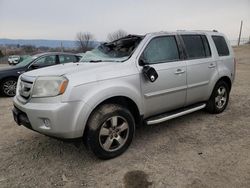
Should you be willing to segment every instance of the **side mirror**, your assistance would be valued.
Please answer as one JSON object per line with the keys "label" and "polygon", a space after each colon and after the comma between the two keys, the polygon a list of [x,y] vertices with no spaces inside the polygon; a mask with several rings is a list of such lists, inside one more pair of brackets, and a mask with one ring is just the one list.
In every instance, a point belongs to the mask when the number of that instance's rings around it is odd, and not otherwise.
{"label": "side mirror", "polygon": [[139,61],[139,65],[142,66],[146,65],[147,64],[143,58],[140,58]]}
{"label": "side mirror", "polygon": [[144,66],[142,70],[143,73],[146,78],[151,82],[155,82],[158,77],[158,74],[154,68],[149,66]]}
{"label": "side mirror", "polygon": [[35,69],[39,68],[39,65],[33,64],[30,66],[30,69]]}

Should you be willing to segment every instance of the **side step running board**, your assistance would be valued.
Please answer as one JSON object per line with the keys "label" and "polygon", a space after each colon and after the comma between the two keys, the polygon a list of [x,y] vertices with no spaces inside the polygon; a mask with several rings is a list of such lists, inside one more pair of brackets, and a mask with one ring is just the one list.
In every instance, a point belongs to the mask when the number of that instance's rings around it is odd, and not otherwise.
{"label": "side step running board", "polygon": [[184,108],[176,111],[170,112],[156,116],[153,117],[148,119],[149,120],[146,120],[147,125],[151,125],[161,123],[171,119],[173,119],[177,117],[182,116],[186,114],[188,114],[202,109],[206,107],[206,104],[204,103],[198,103],[200,104],[193,105],[189,107]]}

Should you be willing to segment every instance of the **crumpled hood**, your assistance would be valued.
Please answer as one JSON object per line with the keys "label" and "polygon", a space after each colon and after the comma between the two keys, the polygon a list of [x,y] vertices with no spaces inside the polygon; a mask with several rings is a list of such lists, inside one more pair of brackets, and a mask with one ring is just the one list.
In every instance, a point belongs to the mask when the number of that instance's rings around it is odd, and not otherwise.
{"label": "crumpled hood", "polygon": [[122,75],[131,73],[132,72],[127,69],[129,69],[133,66],[126,66],[125,63],[103,62],[100,62],[96,63],[72,63],[62,64],[35,70],[24,73],[25,76],[33,77],[42,76],[65,76],[75,84],[73,85],[78,85],[82,84],[99,80],[117,77]]}

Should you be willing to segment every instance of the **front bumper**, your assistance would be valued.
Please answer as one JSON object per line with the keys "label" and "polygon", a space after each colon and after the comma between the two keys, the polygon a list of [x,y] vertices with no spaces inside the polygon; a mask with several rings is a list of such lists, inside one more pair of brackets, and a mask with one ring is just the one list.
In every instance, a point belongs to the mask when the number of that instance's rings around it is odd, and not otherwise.
{"label": "front bumper", "polygon": [[84,127],[85,127],[81,121],[84,116],[80,116],[79,111],[84,107],[88,111],[87,106],[80,101],[76,102],[62,103],[29,103],[23,104],[18,101],[16,97],[14,97],[14,101],[13,115],[15,120],[19,125],[23,125],[28,128],[43,134],[50,136],[61,138],[77,138],[83,136]]}

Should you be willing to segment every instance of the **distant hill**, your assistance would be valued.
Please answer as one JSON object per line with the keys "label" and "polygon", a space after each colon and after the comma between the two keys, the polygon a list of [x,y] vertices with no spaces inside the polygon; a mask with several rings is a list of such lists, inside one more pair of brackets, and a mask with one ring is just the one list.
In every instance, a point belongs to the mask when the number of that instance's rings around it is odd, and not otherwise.
{"label": "distant hill", "polygon": [[[61,47],[61,43],[64,48],[75,48],[76,46],[76,41],[68,40],[56,40],[38,39],[0,39],[0,46],[11,45],[30,45],[38,47],[48,47],[52,48]],[[91,41],[91,42],[94,47],[98,45],[100,43],[96,41]]]}

